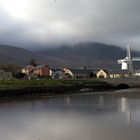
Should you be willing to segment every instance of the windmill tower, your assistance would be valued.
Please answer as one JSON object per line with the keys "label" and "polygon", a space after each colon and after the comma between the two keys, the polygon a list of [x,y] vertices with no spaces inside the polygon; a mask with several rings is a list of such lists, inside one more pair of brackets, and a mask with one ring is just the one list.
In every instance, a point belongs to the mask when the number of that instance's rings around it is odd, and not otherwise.
{"label": "windmill tower", "polygon": [[124,59],[118,60],[118,64],[121,64],[121,69],[124,70],[130,70],[132,72],[134,70],[133,65],[133,61],[140,61],[140,57],[132,57],[131,54],[131,50],[129,44],[127,47],[127,55]]}

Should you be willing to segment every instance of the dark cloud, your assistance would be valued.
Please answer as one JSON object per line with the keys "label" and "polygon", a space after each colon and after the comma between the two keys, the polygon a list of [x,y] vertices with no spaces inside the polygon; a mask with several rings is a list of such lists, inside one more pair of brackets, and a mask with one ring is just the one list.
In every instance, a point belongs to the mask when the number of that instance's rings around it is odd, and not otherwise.
{"label": "dark cloud", "polygon": [[92,41],[106,43],[114,44],[124,46],[129,43],[133,45],[135,49],[139,49],[140,41],[140,20],[139,16],[140,12],[140,1],[136,0],[101,0],[103,1],[95,0],[57,0],[56,2],[53,0],[0,0],[0,19],[1,23],[0,32],[0,42],[7,44],[15,44],[21,46],[29,46],[32,44],[38,44],[43,46],[45,45],[52,44],[71,43]]}

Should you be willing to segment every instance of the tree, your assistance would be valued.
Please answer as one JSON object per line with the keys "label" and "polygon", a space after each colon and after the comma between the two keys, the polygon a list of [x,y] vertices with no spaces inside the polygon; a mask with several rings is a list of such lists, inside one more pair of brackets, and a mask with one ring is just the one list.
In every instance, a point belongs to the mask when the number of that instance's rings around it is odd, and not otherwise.
{"label": "tree", "polygon": [[22,67],[16,64],[0,64],[0,69],[4,70],[6,72],[12,72],[12,73],[14,77],[17,73],[21,72],[22,68]]}
{"label": "tree", "polygon": [[27,75],[25,73],[19,72],[17,73],[15,73],[14,76],[16,78],[21,79],[25,77]]}
{"label": "tree", "polygon": [[37,66],[37,63],[35,59],[31,59],[29,63],[30,65]]}
{"label": "tree", "polygon": [[96,74],[92,72],[90,74],[90,78],[96,78]]}
{"label": "tree", "polygon": [[16,64],[0,64],[0,69],[2,69],[7,72],[10,72],[8,71],[15,73],[20,72],[22,68],[22,67]]}

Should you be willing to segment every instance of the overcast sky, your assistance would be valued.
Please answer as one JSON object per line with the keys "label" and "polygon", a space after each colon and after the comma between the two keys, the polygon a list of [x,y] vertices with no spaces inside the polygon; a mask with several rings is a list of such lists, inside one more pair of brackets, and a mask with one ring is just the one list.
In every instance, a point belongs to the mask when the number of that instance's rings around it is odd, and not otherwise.
{"label": "overcast sky", "polygon": [[0,44],[9,44],[24,47],[26,48],[32,46],[46,46],[58,44],[72,43],[85,42],[98,42],[117,45],[124,46],[130,44],[135,48],[140,50],[140,0],[0,0]]}

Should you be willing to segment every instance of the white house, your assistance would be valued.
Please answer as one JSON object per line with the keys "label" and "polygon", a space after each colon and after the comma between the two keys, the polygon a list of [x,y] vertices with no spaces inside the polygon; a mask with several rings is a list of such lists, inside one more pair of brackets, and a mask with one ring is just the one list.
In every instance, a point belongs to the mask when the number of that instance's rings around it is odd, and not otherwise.
{"label": "white house", "polygon": [[25,75],[29,75],[29,73],[31,73],[34,69],[35,67],[31,65],[28,65],[22,69],[22,73],[27,74]]}
{"label": "white house", "polygon": [[134,74],[134,76],[140,76],[140,70],[136,70]]}

